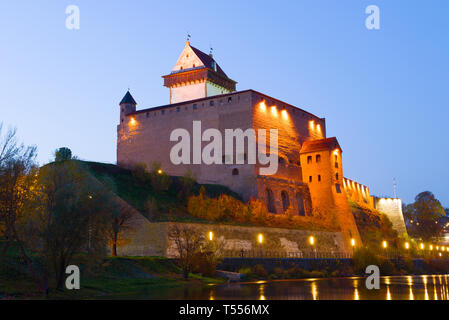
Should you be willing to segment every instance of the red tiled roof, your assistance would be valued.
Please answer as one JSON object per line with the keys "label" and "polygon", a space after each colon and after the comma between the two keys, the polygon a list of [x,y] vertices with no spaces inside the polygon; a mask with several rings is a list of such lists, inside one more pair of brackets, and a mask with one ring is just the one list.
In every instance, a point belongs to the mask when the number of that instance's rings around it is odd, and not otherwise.
{"label": "red tiled roof", "polygon": [[306,153],[319,151],[328,150],[332,150],[336,148],[341,149],[337,140],[334,136],[330,138],[316,140],[312,140],[304,142],[301,149],[300,153]]}

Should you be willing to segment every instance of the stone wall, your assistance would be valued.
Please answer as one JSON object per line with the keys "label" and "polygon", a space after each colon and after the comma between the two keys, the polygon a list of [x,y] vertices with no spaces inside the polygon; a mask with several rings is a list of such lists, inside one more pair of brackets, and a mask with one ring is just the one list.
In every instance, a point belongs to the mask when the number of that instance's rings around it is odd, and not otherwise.
{"label": "stone wall", "polygon": [[374,197],[374,207],[379,211],[387,215],[393,225],[393,228],[397,231],[399,235],[407,234],[405,223],[403,216],[402,207],[402,203],[401,199],[384,198],[380,198]]}
{"label": "stone wall", "polygon": [[[172,222],[160,222],[152,223],[142,216],[135,218],[133,229],[124,237],[129,237],[131,241],[120,246],[117,251],[119,255],[136,256],[164,256],[172,258],[177,256],[177,252],[175,243],[169,239],[168,234],[170,229],[175,226],[192,228],[202,233],[207,237],[211,231],[214,238],[223,243],[223,249],[227,251],[253,251],[260,250],[264,251],[296,254],[301,257],[301,253],[308,253],[314,250],[321,252],[342,252],[346,250],[341,233],[337,232],[311,231],[263,227],[251,227],[215,224],[182,223]],[[312,248],[308,241],[309,236],[314,236],[316,243]],[[263,242],[259,243],[259,233],[263,238]]]}

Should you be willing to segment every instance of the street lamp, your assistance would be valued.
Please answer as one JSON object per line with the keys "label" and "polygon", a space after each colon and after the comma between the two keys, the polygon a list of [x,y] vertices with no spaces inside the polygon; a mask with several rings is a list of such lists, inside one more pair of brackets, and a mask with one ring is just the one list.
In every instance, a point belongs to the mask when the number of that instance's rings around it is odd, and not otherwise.
{"label": "street lamp", "polygon": [[382,243],[382,247],[386,249],[388,245],[387,241],[384,240]]}

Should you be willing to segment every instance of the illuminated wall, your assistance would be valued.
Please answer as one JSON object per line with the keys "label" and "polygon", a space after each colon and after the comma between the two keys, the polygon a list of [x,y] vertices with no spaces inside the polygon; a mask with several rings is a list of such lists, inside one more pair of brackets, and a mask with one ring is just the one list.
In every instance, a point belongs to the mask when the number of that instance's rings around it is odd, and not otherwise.
{"label": "illuminated wall", "polygon": [[402,203],[401,199],[391,198],[380,198],[374,197],[374,206],[377,210],[382,212],[388,216],[393,225],[393,228],[397,231],[399,235],[407,234],[405,223],[403,216],[402,207]]}
{"label": "illuminated wall", "polygon": [[348,198],[357,203],[361,205],[367,206],[371,208],[374,208],[373,198],[370,196],[369,189],[368,187],[352,180],[345,178],[344,177],[343,182],[344,189],[348,197]]}

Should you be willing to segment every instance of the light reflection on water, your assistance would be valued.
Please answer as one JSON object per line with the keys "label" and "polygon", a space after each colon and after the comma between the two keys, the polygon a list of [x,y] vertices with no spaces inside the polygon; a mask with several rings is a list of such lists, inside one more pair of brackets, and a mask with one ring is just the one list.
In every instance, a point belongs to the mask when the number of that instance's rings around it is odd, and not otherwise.
{"label": "light reflection on water", "polygon": [[172,288],[166,291],[159,291],[146,298],[153,299],[207,299],[224,300],[228,299],[241,300],[248,299],[271,300],[448,300],[449,294],[448,279],[449,275],[424,275],[422,276],[395,276],[381,277],[381,285],[379,290],[367,290],[365,284],[365,278],[359,277],[324,279],[313,279],[291,280],[249,282],[202,287],[196,286],[181,289]]}

